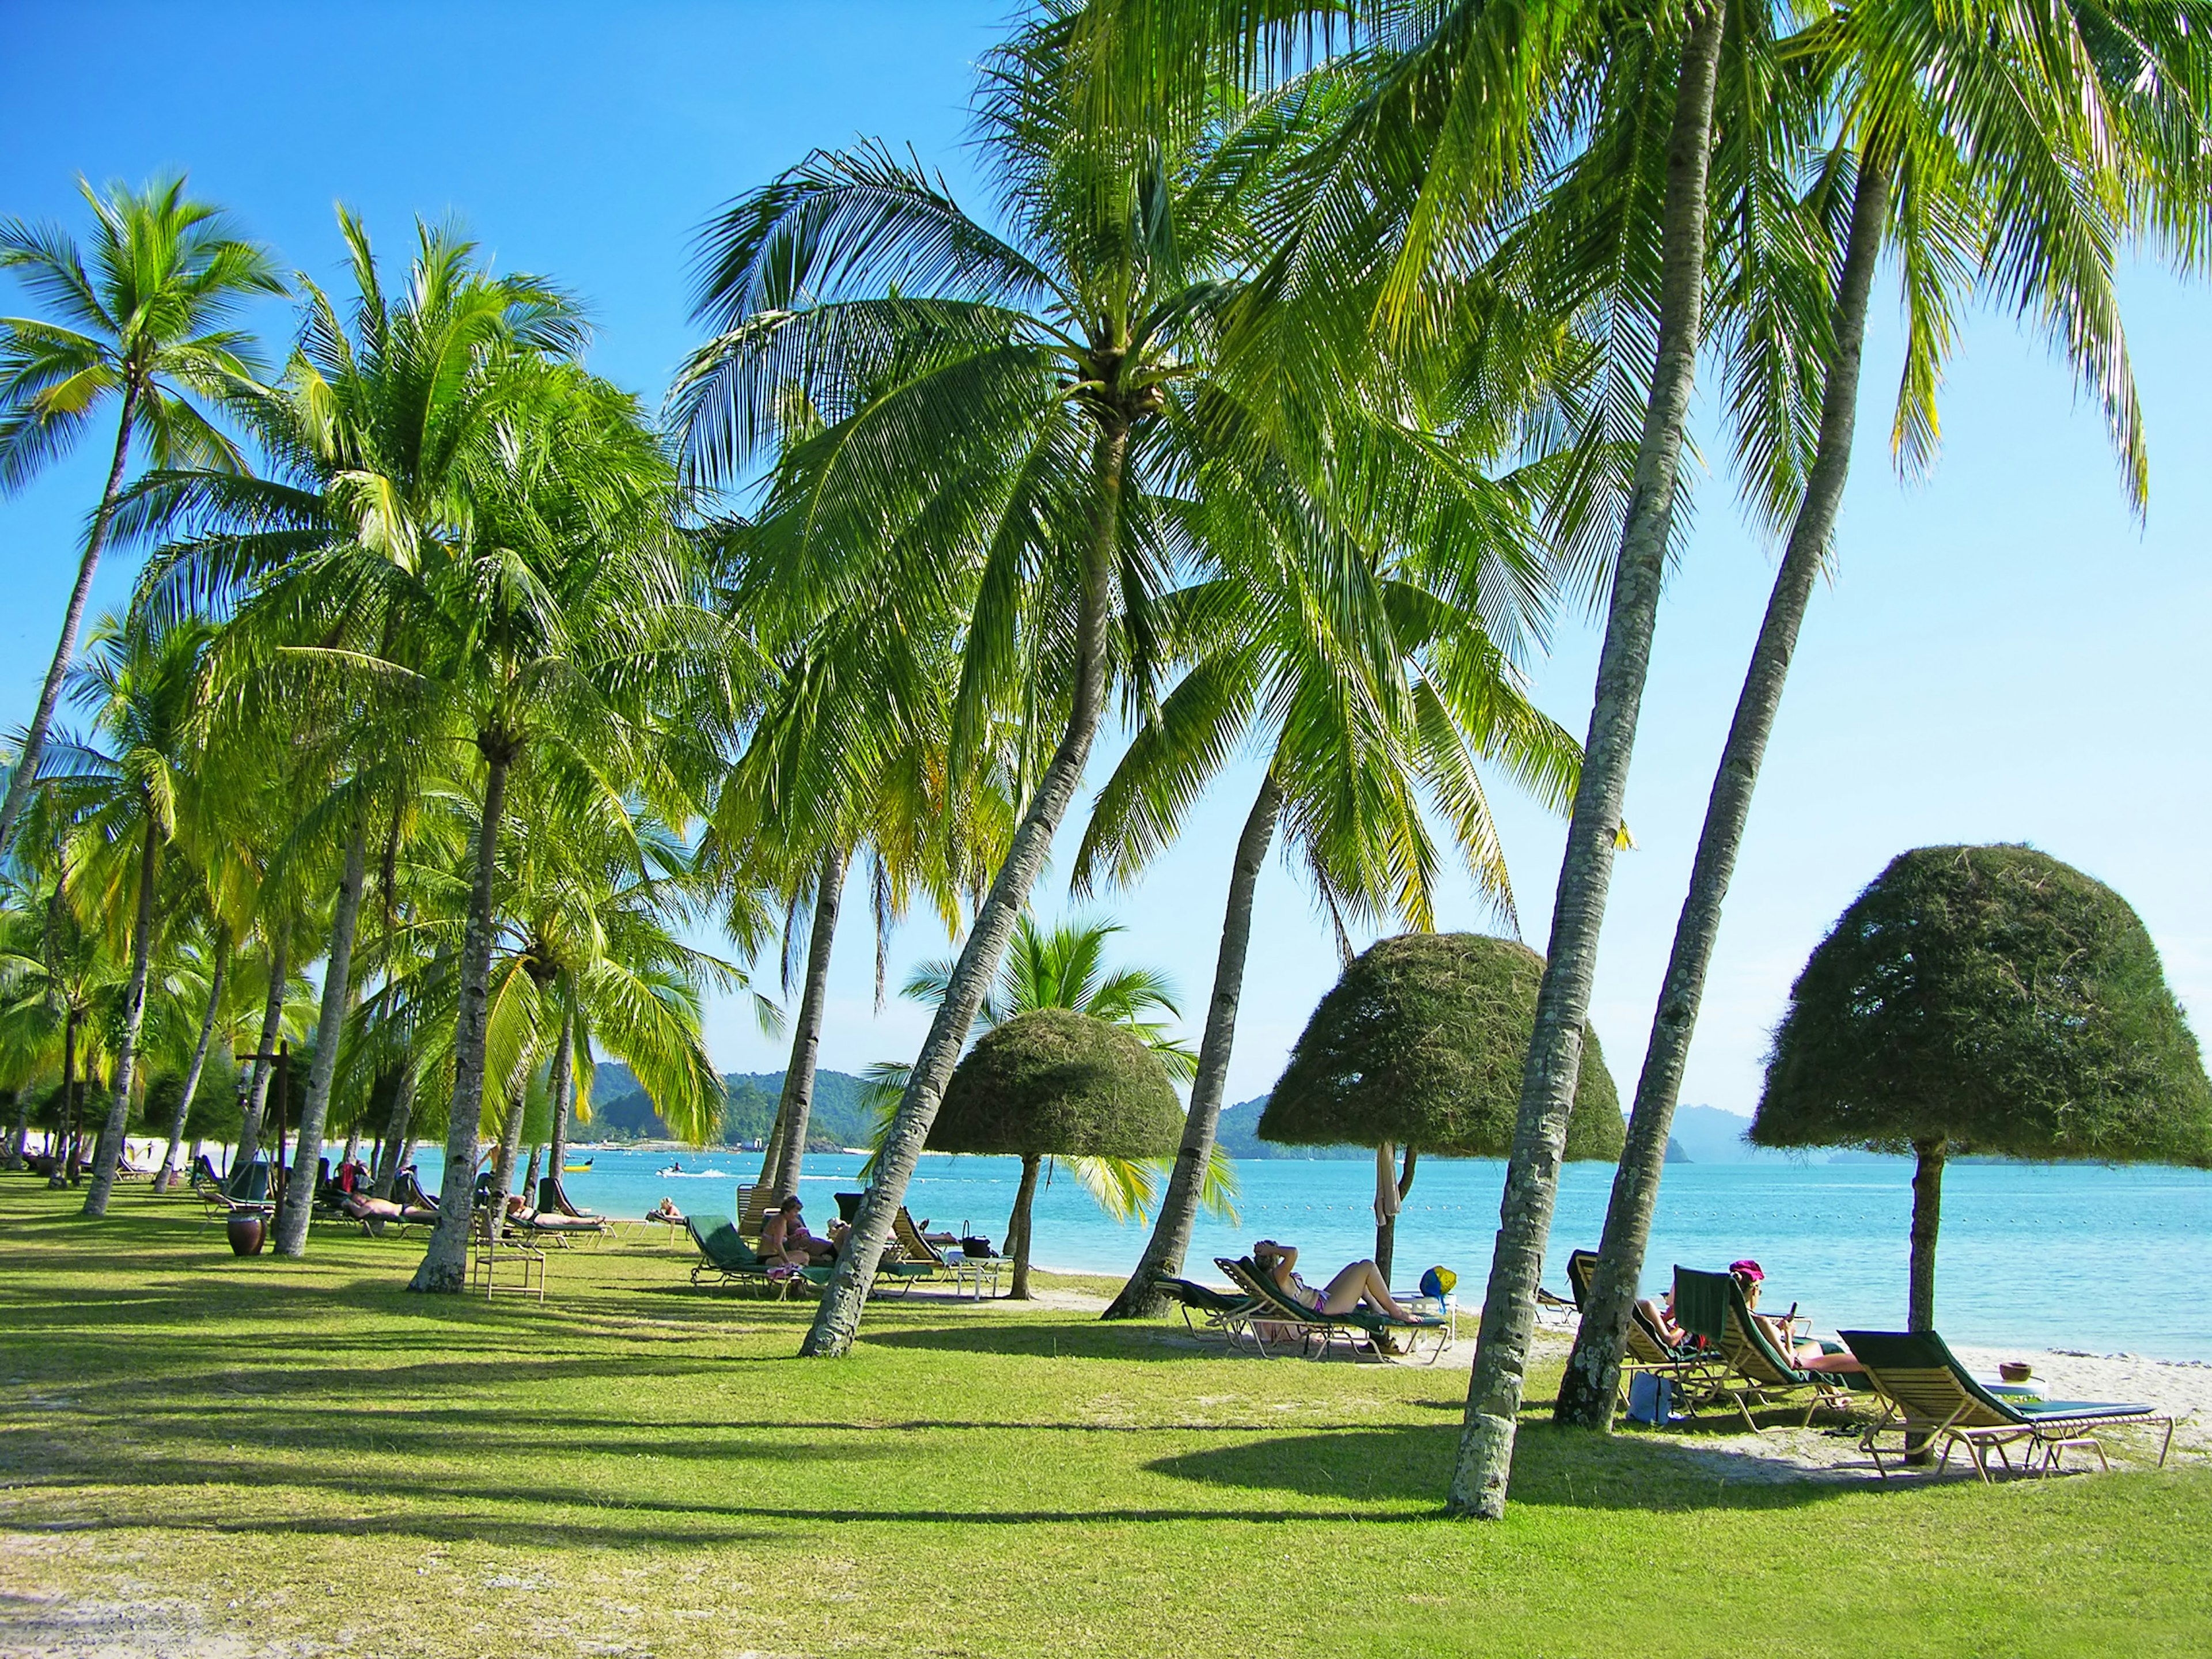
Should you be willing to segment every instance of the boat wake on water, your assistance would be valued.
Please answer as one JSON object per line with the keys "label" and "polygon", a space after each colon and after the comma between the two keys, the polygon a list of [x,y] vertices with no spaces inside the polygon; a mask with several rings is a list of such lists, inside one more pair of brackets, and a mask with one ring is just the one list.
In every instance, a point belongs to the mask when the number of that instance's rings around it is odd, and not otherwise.
{"label": "boat wake on water", "polygon": [[684,1170],[678,1166],[672,1165],[658,1170],[658,1176],[663,1178],[696,1178],[732,1179],[732,1173],[714,1168],[690,1170]]}

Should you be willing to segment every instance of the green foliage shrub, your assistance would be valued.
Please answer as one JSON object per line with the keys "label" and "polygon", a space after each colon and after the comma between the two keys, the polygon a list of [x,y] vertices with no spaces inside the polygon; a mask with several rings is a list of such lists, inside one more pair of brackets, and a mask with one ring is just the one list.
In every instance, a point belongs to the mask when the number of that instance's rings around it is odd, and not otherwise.
{"label": "green foliage shrub", "polygon": [[1774,1038],[1750,1139],[1765,1146],[1844,1146],[1900,1152],[1917,1141],[1948,1143],[1949,1152],[2212,1165],[2212,1084],[2146,930],[2130,906],[2109,887],[2025,845],[1929,847],[1901,854],[1858,896],[1807,962]]}
{"label": "green foliage shrub", "polygon": [[[1259,1133],[1267,1141],[1305,1145],[1395,1143],[1443,1155],[1500,1157],[1510,1152],[1544,959],[1516,941],[1472,933],[1416,933],[1382,939],[1356,959],[1316,1007],[1262,1114]],[[1626,1136],[1618,1094],[1595,1033],[1588,1029],[1566,1146],[1568,1159],[1617,1160]]]}
{"label": "green foliage shrub", "polygon": [[1122,1028],[1071,1010],[1045,1008],[1017,1016],[984,1034],[952,1074],[928,1138],[930,1150],[964,1153],[1150,1158],[1173,1155],[1180,1142],[1184,1113],[1164,1066],[1139,1038]]}

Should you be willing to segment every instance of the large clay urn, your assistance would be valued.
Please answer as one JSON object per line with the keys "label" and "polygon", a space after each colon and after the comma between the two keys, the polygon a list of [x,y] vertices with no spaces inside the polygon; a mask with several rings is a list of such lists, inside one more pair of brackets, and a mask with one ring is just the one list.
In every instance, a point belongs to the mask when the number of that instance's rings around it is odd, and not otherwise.
{"label": "large clay urn", "polygon": [[261,1254],[265,1241],[266,1227],[264,1218],[258,1211],[242,1210],[233,1212],[228,1218],[226,1230],[229,1244],[234,1254],[241,1257]]}

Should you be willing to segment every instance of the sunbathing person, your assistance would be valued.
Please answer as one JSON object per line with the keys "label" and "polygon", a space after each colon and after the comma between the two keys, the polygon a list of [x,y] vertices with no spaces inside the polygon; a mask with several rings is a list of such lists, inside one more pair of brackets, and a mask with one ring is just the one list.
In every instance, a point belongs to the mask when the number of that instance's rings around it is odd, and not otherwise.
{"label": "sunbathing person", "polygon": [[1658,1338],[1671,1350],[1683,1350],[1690,1342],[1689,1334],[1674,1318],[1671,1288],[1661,1297],[1647,1297],[1636,1304],[1636,1310]]}
{"label": "sunbathing person", "polygon": [[664,1196],[656,1209],[648,1214],[647,1219],[673,1223],[685,1219],[670,1196]]}
{"label": "sunbathing person", "polygon": [[1835,1374],[1863,1372],[1863,1365],[1840,1344],[1829,1344],[1808,1337],[1796,1336],[1790,1317],[1759,1313],[1758,1306],[1765,1275],[1759,1262],[1746,1258],[1731,1263],[1729,1270],[1743,1292],[1746,1305],[1778,1352],[1790,1360],[1799,1370]]}
{"label": "sunbathing person", "polygon": [[1415,1316],[1392,1297],[1383,1276],[1372,1260],[1361,1260],[1346,1266],[1321,1290],[1309,1285],[1295,1272],[1297,1249],[1266,1238],[1255,1243],[1253,1262],[1290,1299],[1324,1315],[1344,1315],[1363,1304],[1395,1320],[1412,1322]]}
{"label": "sunbathing person", "polygon": [[602,1218],[596,1217],[574,1217],[546,1212],[529,1206],[522,1194],[511,1194],[507,1200],[505,1213],[507,1223],[546,1231],[570,1230],[589,1231],[599,1231]]}
{"label": "sunbathing person", "polygon": [[784,1200],[769,1216],[763,1227],[758,1255],[773,1263],[797,1267],[823,1264],[836,1259],[838,1241],[845,1231],[843,1223],[832,1224],[833,1239],[824,1239],[811,1235],[803,1221],[801,1200],[795,1194]]}
{"label": "sunbathing person", "polygon": [[345,1198],[341,1207],[348,1218],[357,1220],[395,1221],[402,1223],[434,1224],[438,1220],[437,1212],[398,1204],[391,1200],[362,1194],[351,1194]]}

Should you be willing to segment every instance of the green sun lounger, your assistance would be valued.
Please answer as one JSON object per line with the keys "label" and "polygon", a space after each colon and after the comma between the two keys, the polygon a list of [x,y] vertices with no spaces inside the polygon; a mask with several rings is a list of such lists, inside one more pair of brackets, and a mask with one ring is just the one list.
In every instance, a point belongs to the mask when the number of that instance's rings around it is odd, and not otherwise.
{"label": "green sun lounger", "polygon": [[2164,1426],[2159,1463],[2162,1468],[2171,1446],[2174,1419],[2146,1404],[2036,1400],[1996,1395],[1977,1381],[1936,1334],[1843,1331],[1841,1339],[1862,1364],[1887,1412],[1863,1437],[1860,1443],[1885,1480],[1888,1473],[1875,1437],[1894,1427],[1902,1432],[1900,1462],[1925,1453],[1940,1437],[1943,1449],[1934,1468],[1940,1473],[1954,1445],[1964,1445],[1983,1481],[1989,1481],[1988,1455],[1994,1449],[2007,1469],[2011,1469],[2010,1447],[2021,1444],[2027,1472],[2053,1473],[2066,1449],[2094,1450],[2102,1468],[2110,1464],[2093,1430],[2127,1425]]}
{"label": "green sun lounger", "polygon": [[1251,1297],[1236,1291],[1226,1291],[1181,1278],[1162,1278],[1158,1282],[1159,1289],[1176,1303],[1188,1328],[1195,1334],[1202,1330],[1218,1334],[1232,1344],[1243,1339],[1243,1324],[1255,1308]]}
{"label": "green sun lounger", "polygon": [[1814,1412],[1824,1407],[1849,1414],[1852,1409],[1850,1389],[1838,1376],[1801,1369],[1777,1349],[1765,1328],[1753,1318],[1741,1286],[1732,1274],[1676,1267],[1674,1271],[1674,1316],[1686,1334],[1705,1338],[1717,1359],[1709,1398],[1731,1403],[1753,1432],[1759,1431],[1752,1409],[1789,1401],[1794,1395],[1810,1392],[1799,1426],[1808,1426]]}
{"label": "green sun lounger", "polygon": [[1434,1364],[1449,1341],[1450,1328],[1448,1319],[1425,1317],[1404,1322],[1359,1308],[1340,1314],[1323,1314],[1287,1297],[1249,1258],[1216,1258],[1217,1267],[1254,1303],[1243,1323],[1258,1352],[1267,1356],[1267,1326],[1289,1327],[1297,1333],[1301,1351],[1310,1358],[1326,1358],[1340,1336],[1354,1358],[1361,1352],[1361,1339],[1377,1358],[1383,1358],[1382,1337],[1404,1334],[1415,1350],[1422,1334],[1432,1334],[1437,1340],[1426,1362]]}
{"label": "green sun lounger", "polygon": [[[1617,1409],[1626,1410],[1631,1376],[1639,1370],[1669,1377],[1678,1385],[1676,1400],[1684,1412],[1693,1414],[1698,1405],[1711,1402],[1726,1369],[1715,1356],[1692,1345],[1674,1346],[1652,1325],[1639,1305],[1633,1306],[1624,1350]],[[1599,1259],[1598,1252],[1577,1249],[1570,1254],[1566,1273],[1578,1315],[1584,1308]]]}
{"label": "green sun lounger", "polygon": [[818,1288],[827,1284],[831,1270],[828,1266],[800,1268],[769,1262],[739,1236],[735,1220],[725,1214],[702,1214],[688,1218],[685,1225],[702,1257],[691,1270],[691,1282],[696,1285],[710,1277],[720,1283],[733,1283],[774,1289],[780,1298],[787,1297],[793,1284],[803,1282]]}

